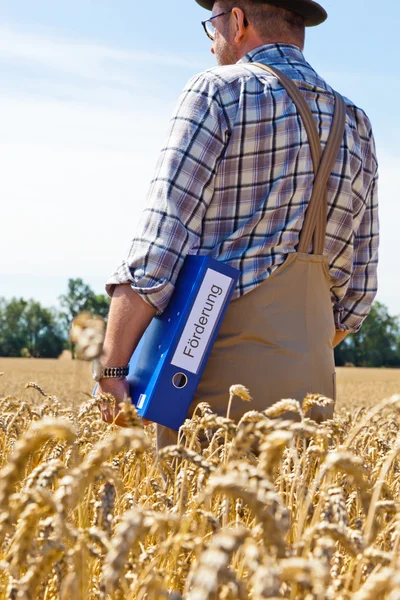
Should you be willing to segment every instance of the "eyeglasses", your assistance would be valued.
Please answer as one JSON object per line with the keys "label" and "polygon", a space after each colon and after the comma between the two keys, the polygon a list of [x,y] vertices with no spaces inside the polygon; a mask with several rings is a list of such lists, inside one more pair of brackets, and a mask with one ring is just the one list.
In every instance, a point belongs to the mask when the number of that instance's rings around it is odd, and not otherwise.
{"label": "eyeglasses", "polygon": [[218,14],[205,21],[201,21],[206,34],[208,36],[210,40],[214,41],[215,35],[215,27],[212,22],[212,21],[218,17],[231,13],[233,9],[230,10],[225,12],[223,12]]}

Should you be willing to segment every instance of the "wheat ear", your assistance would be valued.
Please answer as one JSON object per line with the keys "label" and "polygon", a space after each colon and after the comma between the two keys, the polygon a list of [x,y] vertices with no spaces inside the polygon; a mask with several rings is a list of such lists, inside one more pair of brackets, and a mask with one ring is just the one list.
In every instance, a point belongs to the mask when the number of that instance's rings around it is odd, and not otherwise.
{"label": "wheat ear", "polygon": [[54,437],[65,440],[69,443],[73,442],[76,436],[73,428],[68,422],[52,419],[44,419],[33,424],[30,429],[16,444],[13,452],[9,460],[9,464],[4,468],[0,474],[0,511],[5,511],[8,507],[8,499],[14,489],[17,482],[23,478],[26,463],[30,455],[46,441]]}

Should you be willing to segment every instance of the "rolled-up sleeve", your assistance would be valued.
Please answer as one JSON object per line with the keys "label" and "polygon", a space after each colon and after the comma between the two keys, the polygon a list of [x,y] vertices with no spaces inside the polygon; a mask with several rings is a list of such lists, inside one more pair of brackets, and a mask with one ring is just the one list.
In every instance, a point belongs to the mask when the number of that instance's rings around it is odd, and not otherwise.
{"label": "rolled-up sleeve", "polygon": [[334,305],[335,326],[337,330],[357,332],[368,315],[377,292],[377,274],[379,239],[378,192],[378,177],[377,164],[375,159],[375,172],[366,198],[365,209],[360,225],[354,236],[354,249],[353,268],[349,285],[343,299]]}
{"label": "rolled-up sleeve", "polygon": [[177,277],[186,256],[197,243],[201,235],[203,218],[213,195],[214,176],[228,140],[227,131],[228,126],[217,85],[204,73],[191,79],[183,91],[171,123],[166,147],[161,151],[154,178],[151,183],[146,205],[138,225],[127,256],[115,272],[106,282],[106,292],[111,297],[116,285],[126,283],[160,314],[165,310],[172,295]]}

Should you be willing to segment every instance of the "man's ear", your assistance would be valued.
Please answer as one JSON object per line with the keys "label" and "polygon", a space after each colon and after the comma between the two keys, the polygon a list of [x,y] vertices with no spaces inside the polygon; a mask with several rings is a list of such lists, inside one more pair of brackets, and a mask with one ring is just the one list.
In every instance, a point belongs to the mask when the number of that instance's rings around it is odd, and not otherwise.
{"label": "man's ear", "polygon": [[241,8],[233,8],[232,13],[233,20],[234,26],[234,41],[239,44],[243,39],[245,32],[247,21],[244,12]]}

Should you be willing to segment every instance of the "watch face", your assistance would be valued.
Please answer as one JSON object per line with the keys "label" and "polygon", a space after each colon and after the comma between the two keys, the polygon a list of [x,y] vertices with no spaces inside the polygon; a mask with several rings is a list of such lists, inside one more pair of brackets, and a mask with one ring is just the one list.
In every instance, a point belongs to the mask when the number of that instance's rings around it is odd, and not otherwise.
{"label": "watch face", "polygon": [[98,381],[102,378],[102,374],[103,368],[99,360],[94,360],[92,363],[92,374],[94,381]]}

